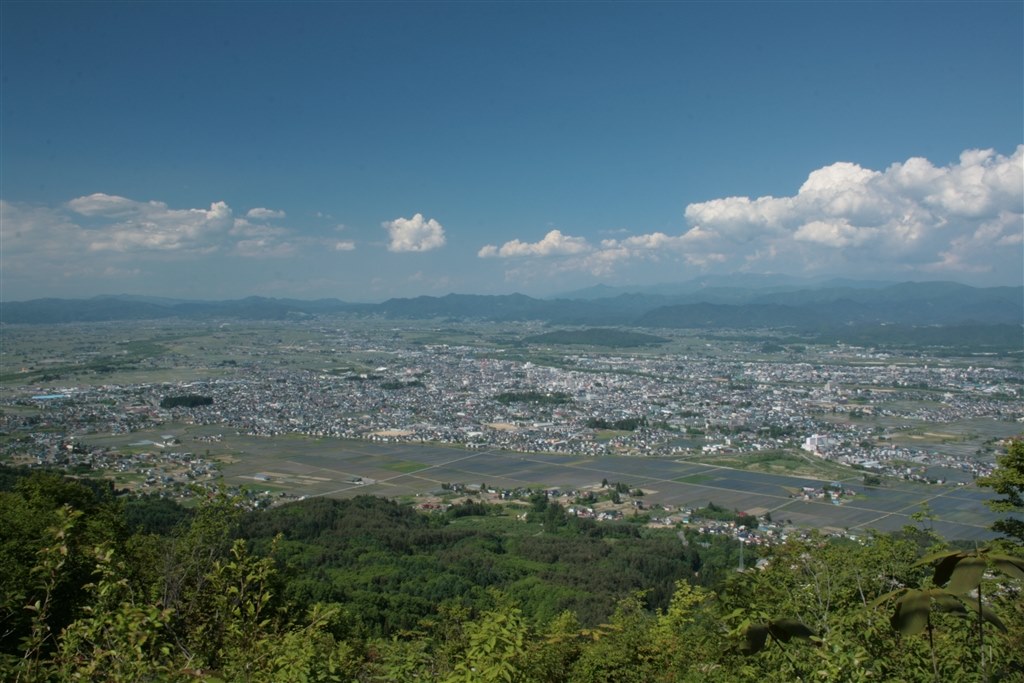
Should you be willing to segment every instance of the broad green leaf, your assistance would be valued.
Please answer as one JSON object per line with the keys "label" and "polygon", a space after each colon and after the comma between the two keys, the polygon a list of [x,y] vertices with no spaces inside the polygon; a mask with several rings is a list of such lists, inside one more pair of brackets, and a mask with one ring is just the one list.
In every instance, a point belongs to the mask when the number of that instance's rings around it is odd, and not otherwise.
{"label": "broad green leaf", "polygon": [[768,625],[764,624],[753,624],[745,631],[745,644],[739,648],[741,653],[748,656],[753,655],[761,651],[765,645],[769,630]]}
{"label": "broad green leaf", "polygon": [[924,630],[928,622],[928,617],[931,605],[931,598],[926,592],[918,590],[910,590],[896,603],[896,609],[890,621],[893,628],[904,635],[914,635]]}
{"label": "broad green leaf", "polygon": [[894,590],[880,596],[870,603],[871,608],[876,608],[892,599],[896,596],[904,593],[909,589],[903,588]]}
{"label": "broad green leaf", "polygon": [[1024,559],[1000,554],[993,554],[988,556],[995,568],[1010,577],[1020,580],[1024,580]]}
{"label": "broad green leaf", "polygon": [[[932,580],[936,585],[945,586],[949,581],[958,564],[966,557],[965,553],[949,554],[937,563]],[[916,564],[924,564],[922,561]]]}
{"label": "broad green leaf", "polygon": [[963,603],[958,597],[943,589],[932,589],[926,592],[930,595],[932,602],[932,609],[939,612],[954,613],[967,613]]}
{"label": "broad green leaf", "polygon": [[[1007,628],[998,616],[986,606],[982,605],[980,607],[983,620],[988,622],[1003,632],[1007,632]],[[977,600],[965,596],[961,597],[976,615],[979,609],[979,604]]]}
{"label": "broad green leaf", "polygon": [[769,631],[773,637],[782,642],[787,643],[794,637],[801,638],[809,638],[815,635],[814,631],[796,619],[780,619],[782,620],[773,621],[768,624]]}
{"label": "broad green leaf", "polygon": [[915,562],[913,566],[923,566],[933,564],[940,560],[956,556],[961,556],[964,552],[956,550],[945,550],[926,555]]}
{"label": "broad green leaf", "polygon": [[958,594],[966,594],[979,586],[983,574],[987,565],[986,559],[980,556],[972,555],[960,559],[953,569],[948,588],[951,593]]}

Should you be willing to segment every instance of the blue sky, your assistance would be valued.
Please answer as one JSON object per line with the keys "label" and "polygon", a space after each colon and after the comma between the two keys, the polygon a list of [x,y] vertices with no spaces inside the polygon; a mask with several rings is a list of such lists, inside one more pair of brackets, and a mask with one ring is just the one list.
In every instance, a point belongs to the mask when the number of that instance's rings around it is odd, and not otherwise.
{"label": "blue sky", "polygon": [[1024,4],[1018,2],[422,3],[5,3],[0,4],[0,202],[0,299],[123,293],[215,299],[253,295],[374,301],[396,296],[519,292],[543,296],[596,284],[635,285],[680,281],[706,274],[740,272],[903,280],[955,280],[981,285],[1022,284],[1024,189]]}

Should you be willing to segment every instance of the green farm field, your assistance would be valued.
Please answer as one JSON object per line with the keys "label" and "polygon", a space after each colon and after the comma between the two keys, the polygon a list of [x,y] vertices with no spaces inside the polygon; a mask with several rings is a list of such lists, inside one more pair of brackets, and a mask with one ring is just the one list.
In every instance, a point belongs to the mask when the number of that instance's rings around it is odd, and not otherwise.
{"label": "green farm field", "polygon": [[[348,497],[365,494],[404,499],[443,494],[443,484],[485,485],[500,489],[541,486],[571,490],[597,486],[605,479],[645,490],[645,503],[666,505],[673,509],[702,507],[711,501],[734,510],[766,509],[775,517],[808,527],[891,531],[917,523],[912,517],[926,503],[936,518],[932,524],[947,538],[983,540],[992,536],[988,527],[996,518],[983,503],[989,494],[972,486],[928,486],[895,481],[879,487],[862,486],[860,472],[836,469],[816,478],[672,458],[603,456],[599,457],[521,453],[426,444],[420,445],[310,437],[264,438],[224,433],[220,442],[210,443],[194,439],[219,433],[215,428],[165,424],[151,434],[140,432],[127,435],[88,438],[90,444],[119,447],[173,433],[181,442],[180,448],[220,462],[220,473],[226,483],[298,496]],[[816,487],[838,479],[857,492],[857,497],[841,506],[793,495],[804,487]]]}

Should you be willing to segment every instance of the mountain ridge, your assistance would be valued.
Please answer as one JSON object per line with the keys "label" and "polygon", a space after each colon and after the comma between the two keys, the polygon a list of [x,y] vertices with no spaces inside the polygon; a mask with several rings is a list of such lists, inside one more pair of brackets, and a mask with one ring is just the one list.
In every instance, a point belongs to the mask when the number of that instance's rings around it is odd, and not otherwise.
{"label": "mountain ridge", "polygon": [[0,324],[50,324],[175,318],[192,319],[238,318],[248,320],[286,320],[338,314],[403,319],[445,319],[511,321],[533,320],[560,325],[620,325],[673,328],[786,328],[803,329],[862,324],[943,325],[983,324],[1024,325],[1024,287],[976,287],[948,281],[895,283],[876,287],[859,287],[833,281],[836,285],[790,290],[738,287],[714,287],[678,294],[624,292],[600,298],[536,298],[518,293],[497,295],[459,294],[394,298],[375,304],[353,303],[334,298],[307,300],[253,296],[235,300],[203,301],[129,295],[107,295],[84,299],[49,298],[0,303]]}

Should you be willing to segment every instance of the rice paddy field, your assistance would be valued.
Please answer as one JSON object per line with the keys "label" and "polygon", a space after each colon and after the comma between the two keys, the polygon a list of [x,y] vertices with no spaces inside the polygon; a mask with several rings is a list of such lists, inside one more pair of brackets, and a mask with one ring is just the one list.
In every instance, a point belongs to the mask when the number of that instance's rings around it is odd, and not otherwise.
{"label": "rice paddy field", "polygon": [[[817,479],[745,470],[666,457],[594,457],[552,454],[531,454],[495,450],[296,436],[264,438],[227,434],[217,443],[195,442],[193,437],[214,432],[212,428],[184,425],[169,430],[183,442],[181,447],[218,461],[225,482],[275,493],[284,492],[297,496],[347,497],[364,494],[406,499],[440,493],[444,484],[485,485],[490,488],[540,487],[577,490],[598,485],[605,479],[645,490],[644,502],[680,508],[698,508],[711,502],[733,510],[770,512],[775,520],[789,520],[799,526],[827,529],[892,531],[918,523],[910,516],[928,507],[934,529],[948,539],[983,540],[993,536],[988,528],[996,518],[983,503],[990,494],[970,484],[942,486],[888,480],[884,486],[866,487],[861,482],[862,473],[851,470],[845,479]],[[817,488],[838,480],[857,494],[840,505],[803,496],[804,487]],[[120,446],[126,436],[91,439],[97,445]],[[132,442],[160,435],[130,434]],[[167,435],[170,425],[163,425],[161,432]]]}

